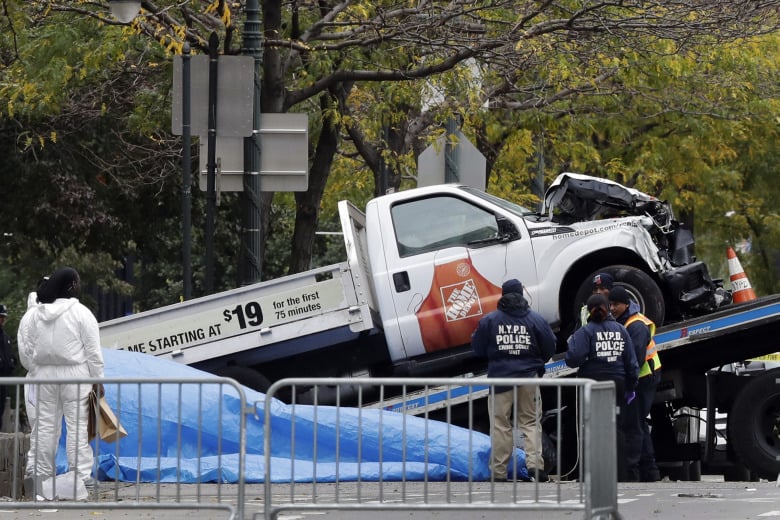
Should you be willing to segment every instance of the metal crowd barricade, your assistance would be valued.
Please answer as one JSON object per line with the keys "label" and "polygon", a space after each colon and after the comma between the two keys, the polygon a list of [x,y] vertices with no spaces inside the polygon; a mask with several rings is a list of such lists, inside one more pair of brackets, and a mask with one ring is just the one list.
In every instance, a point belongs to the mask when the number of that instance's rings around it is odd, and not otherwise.
{"label": "metal crowd barricade", "polygon": [[[67,518],[67,510],[100,511],[105,519],[109,511],[117,511],[117,517],[125,518],[128,510],[165,512],[166,518],[184,518],[193,511],[211,511],[210,518],[244,519],[245,491],[246,417],[257,412],[246,408],[245,390],[232,379],[212,377],[176,379],[146,378],[63,379],[57,380],[15,377],[2,380],[11,398],[12,412],[4,414],[11,424],[4,424],[0,436],[4,449],[5,464],[0,464],[0,494],[0,507],[3,511],[42,510],[55,509]],[[94,383],[102,383],[116,416],[134,424],[129,436],[118,443],[107,444],[92,442],[96,465],[101,467],[99,478],[84,499],[82,488],[74,478],[62,479],[67,461],[59,457],[51,474],[25,478],[25,466],[30,456],[36,457],[39,452],[27,454],[36,431],[31,426],[41,411],[42,391],[55,385],[75,385],[91,388]],[[98,463],[105,460],[114,464],[107,471]],[[228,481],[226,474],[236,475]],[[64,425],[61,436],[67,436]]]}
{"label": "metal crowd barricade", "polygon": [[[264,434],[264,512],[266,520],[273,520],[285,512],[372,511],[548,511],[581,512],[584,518],[617,518],[616,415],[614,383],[584,379],[392,378],[307,379],[294,377],[273,384],[266,395]],[[489,471],[489,437],[476,428],[484,429],[488,402],[498,386],[537,385],[542,393],[544,409],[557,409],[553,428],[546,428],[558,440],[550,483],[520,481],[516,475],[523,474],[516,457],[510,464],[510,482],[496,482]],[[275,395],[306,395],[314,403],[273,404]],[[576,452],[576,468],[563,468],[563,449]],[[429,454],[433,444],[447,452],[434,462]],[[563,416],[575,418],[575,427],[564,433]]]}

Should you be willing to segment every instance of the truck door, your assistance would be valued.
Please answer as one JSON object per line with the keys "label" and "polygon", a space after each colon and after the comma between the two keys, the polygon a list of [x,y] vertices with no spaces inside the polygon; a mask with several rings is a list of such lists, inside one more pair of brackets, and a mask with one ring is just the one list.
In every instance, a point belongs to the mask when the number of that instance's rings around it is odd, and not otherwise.
{"label": "truck door", "polygon": [[[392,232],[384,233],[385,247],[387,254],[394,254],[396,258],[388,259],[390,281],[398,324],[406,355],[410,357],[470,343],[471,335],[481,317],[496,308],[503,282],[512,277],[535,287],[537,276],[531,243],[519,217],[508,215],[484,201],[474,200],[452,194],[437,194],[429,197],[397,202],[391,207]],[[514,231],[512,239],[499,239],[506,229],[499,230],[503,218]]]}

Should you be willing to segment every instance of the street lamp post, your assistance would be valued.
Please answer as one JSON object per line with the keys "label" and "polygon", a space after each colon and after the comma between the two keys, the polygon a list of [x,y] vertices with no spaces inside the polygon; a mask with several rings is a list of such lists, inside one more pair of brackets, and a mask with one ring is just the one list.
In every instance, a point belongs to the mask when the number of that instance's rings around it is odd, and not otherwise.
{"label": "street lamp post", "polygon": [[253,126],[253,135],[244,139],[243,212],[240,265],[239,267],[240,285],[246,285],[260,281],[262,266],[262,243],[261,239],[262,225],[260,179],[261,155],[259,134],[261,105],[262,47],[261,21],[259,0],[248,0],[246,6],[247,15],[244,29],[242,54],[253,56],[254,62]]}
{"label": "street lamp post", "polygon": [[141,7],[141,0],[108,0],[111,13],[119,21],[123,23],[129,23],[139,14]]}

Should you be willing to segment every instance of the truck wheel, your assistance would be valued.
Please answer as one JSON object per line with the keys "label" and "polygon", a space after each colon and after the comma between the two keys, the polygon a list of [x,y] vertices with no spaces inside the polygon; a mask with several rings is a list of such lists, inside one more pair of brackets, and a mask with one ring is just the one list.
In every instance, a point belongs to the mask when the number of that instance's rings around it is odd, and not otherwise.
{"label": "truck wheel", "polygon": [[631,296],[639,305],[641,312],[655,323],[658,328],[663,324],[665,313],[665,304],[662,291],[655,281],[646,273],[640,269],[626,265],[610,265],[593,272],[581,284],[575,299],[574,317],[579,317],[581,308],[592,293],[592,280],[596,274],[604,272],[611,274],[615,281],[615,285],[621,286],[627,290]]}
{"label": "truck wheel", "polygon": [[780,381],[780,369],[775,369],[755,378],[744,386],[735,399],[728,416],[728,439],[735,453],[751,472],[760,477],[774,480],[780,472]]}
{"label": "truck wheel", "polygon": [[227,366],[215,371],[215,375],[233,379],[240,384],[258,392],[266,393],[271,385],[270,381],[258,371],[251,368],[240,366]]}

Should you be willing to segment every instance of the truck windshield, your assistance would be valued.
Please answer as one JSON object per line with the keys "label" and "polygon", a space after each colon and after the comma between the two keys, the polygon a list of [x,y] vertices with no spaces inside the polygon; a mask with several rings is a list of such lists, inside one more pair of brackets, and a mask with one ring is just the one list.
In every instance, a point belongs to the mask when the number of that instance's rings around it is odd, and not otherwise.
{"label": "truck windshield", "polygon": [[473,243],[498,237],[498,225],[494,214],[472,203],[457,197],[444,195],[411,200],[395,204],[391,209],[391,213],[396,235],[396,239],[399,255],[403,257],[444,249],[450,247],[467,246]]}
{"label": "truck windshield", "polygon": [[460,189],[489,202],[521,217],[529,215],[537,214],[537,212],[528,209],[524,207],[489,194],[483,191],[467,186],[461,186]]}

